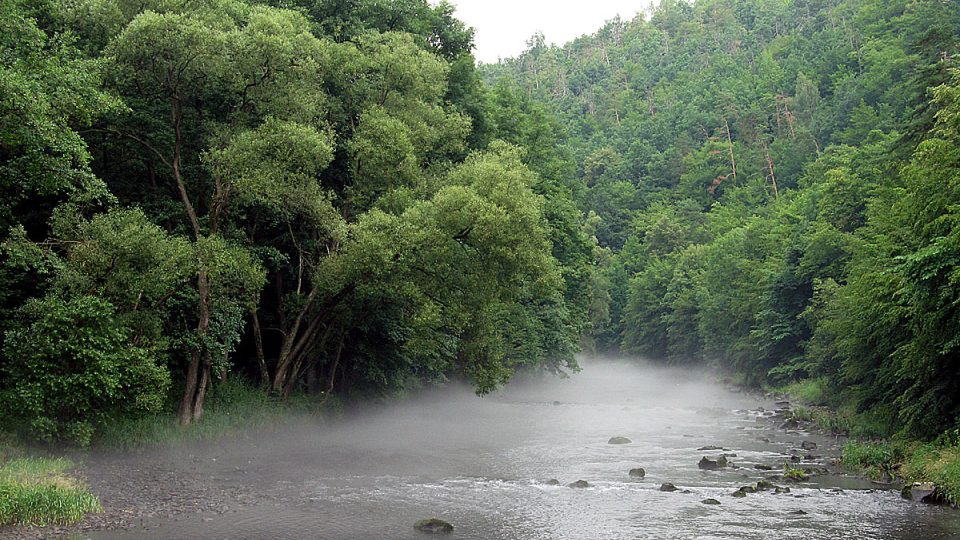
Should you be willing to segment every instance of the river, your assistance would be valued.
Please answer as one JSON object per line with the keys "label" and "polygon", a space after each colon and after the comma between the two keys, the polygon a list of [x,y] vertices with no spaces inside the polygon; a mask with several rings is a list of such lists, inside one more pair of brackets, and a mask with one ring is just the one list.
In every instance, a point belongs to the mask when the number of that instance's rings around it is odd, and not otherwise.
{"label": "river", "polygon": [[[730,495],[737,488],[778,473],[791,454],[814,454],[814,459],[797,466],[819,468],[837,456],[841,441],[811,432],[782,430],[768,416],[774,400],[737,392],[688,370],[659,368],[632,361],[584,360],[582,372],[568,377],[525,377],[492,395],[480,398],[460,386],[425,392],[401,402],[351,414],[331,425],[280,430],[266,437],[198,449],[142,464],[146,467],[168,467],[256,495],[215,513],[209,511],[147,520],[133,529],[83,534],[75,538],[290,539],[426,538],[412,527],[417,520],[436,516],[455,525],[454,539],[825,539],[852,538],[889,540],[960,538],[960,511],[902,500],[896,490],[884,490],[866,481],[837,474],[815,476],[805,483],[789,484],[790,493],[758,492],[739,499]],[[736,467],[712,472],[698,469],[698,460],[724,452]],[[645,478],[630,478],[629,469],[644,467]],[[577,490],[565,484],[583,479],[591,486]],[[630,438],[630,444],[608,444],[614,435]],[[815,451],[798,450],[803,440],[817,444]],[[659,491],[663,482],[676,484],[678,492]],[[703,505],[706,498],[718,499],[719,505]],[[773,466],[772,471],[757,470],[756,464]],[[720,446],[723,450],[697,450],[706,446]]]}

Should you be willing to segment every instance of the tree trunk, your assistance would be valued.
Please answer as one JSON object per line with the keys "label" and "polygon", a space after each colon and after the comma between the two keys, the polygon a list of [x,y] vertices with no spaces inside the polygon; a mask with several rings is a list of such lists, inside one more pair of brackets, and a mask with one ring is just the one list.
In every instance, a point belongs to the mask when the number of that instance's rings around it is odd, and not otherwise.
{"label": "tree trunk", "polygon": [[262,386],[269,387],[270,383],[269,371],[265,359],[265,355],[263,345],[262,332],[256,307],[250,309],[253,328],[253,334],[255,345],[255,353],[260,373],[260,381]]}
{"label": "tree trunk", "polygon": [[191,421],[199,420],[202,415],[206,386],[209,381],[209,374],[210,368],[209,355],[202,344],[209,329],[210,319],[210,305],[208,276],[205,269],[201,269],[198,273],[199,319],[196,331],[198,338],[201,343],[201,349],[192,353],[190,363],[188,367],[184,392],[179,409],[179,419],[182,426],[189,425]]}
{"label": "tree trunk", "polygon": [[205,359],[203,363],[203,370],[197,388],[196,396],[194,400],[193,411],[193,421],[198,421],[202,418],[204,410],[205,393],[210,383],[210,377],[211,367],[208,359]]}

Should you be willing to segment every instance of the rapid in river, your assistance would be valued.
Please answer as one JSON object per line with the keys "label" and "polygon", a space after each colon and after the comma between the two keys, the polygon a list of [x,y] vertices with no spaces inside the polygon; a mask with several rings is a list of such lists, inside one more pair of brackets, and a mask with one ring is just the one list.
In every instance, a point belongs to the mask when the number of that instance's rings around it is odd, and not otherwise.
{"label": "rapid in river", "polygon": [[[136,467],[195,477],[206,483],[245,494],[241,505],[227,500],[223,509],[150,519],[130,529],[80,534],[76,538],[289,539],[426,538],[412,527],[417,520],[436,517],[454,525],[453,538],[488,539],[867,539],[960,538],[960,511],[903,500],[897,490],[838,473],[832,465],[843,441],[817,433],[784,429],[770,415],[776,400],[735,391],[692,371],[649,366],[639,361],[582,360],[583,371],[568,377],[521,377],[502,390],[482,398],[459,386],[422,392],[417,396],[351,414],[328,425],[281,429],[267,437],[189,449],[143,460]],[[739,497],[730,495],[740,487],[783,473],[783,462],[817,471],[830,467],[834,473],[814,475],[807,482],[787,483],[775,478],[772,483],[790,487],[790,493],[758,492]],[[733,466],[705,471],[697,466],[702,457],[716,458],[725,453]],[[611,437],[626,437],[629,444],[609,444]],[[660,491],[665,482],[676,484],[677,492]],[[628,475],[634,467],[646,470],[643,478]],[[586,480],[588,488],[567,487],[576,480]],[[721,504],[703,504],[710,497]]]}

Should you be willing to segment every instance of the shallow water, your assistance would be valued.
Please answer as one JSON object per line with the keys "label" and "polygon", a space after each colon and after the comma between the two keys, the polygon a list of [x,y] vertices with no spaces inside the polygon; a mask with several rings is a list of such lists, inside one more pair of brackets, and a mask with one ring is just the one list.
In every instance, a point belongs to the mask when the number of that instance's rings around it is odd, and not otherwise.
{"label": "shallow water", "polygon": [[[815,476],[808,483],[790,484],[791,494],[756,493],[740,499],[730,495],[735,489],[775,473],[802,440],[817,442],[816,462],[801,466],[818,467],[838,454],[838,441],[811,433],[782,431],[757,408],[773,409],[773,402],[727,390],[690,372],[651,367],[635,361],[584,361],[584,371],[568,378],[540,377],[517,381],[494,395],[478,398],[465,388],[449,388],[358,415],[333,425],[278,432],[267,439],[183,453],[162,466],[178,466],[219,483],[251,485],[264,496],[221,514],[203,513],[147,522],[142,528],[83,535],[83,538],[254,538],[425,538],[411,527],[419,519],[436,516],[455,525],[454,538],[499,539],[727,539],[913,539],[960,538],[960,511],[903,501],[896,491],[875,489],[869,482],[840,475]],[[704,445],[722,446],[739,468],[702,472],[696,464],[703,455],[715,457],[722,451],[698,451]],[[670,482],[690,493],[658,491],[661,482]],[[613,436],[627,436],[633,443],[613,446],[606,441]],[[592,486],[577,490],[564,485],[581,478]],[[629,478],[628,470],[643,466],[646,478]],[[720,500],[719,507],[700,503],[708,497]],[[754,469],[758,463],[774,466],[773,472]],[[545,484],[555,477],[561,486]]]}

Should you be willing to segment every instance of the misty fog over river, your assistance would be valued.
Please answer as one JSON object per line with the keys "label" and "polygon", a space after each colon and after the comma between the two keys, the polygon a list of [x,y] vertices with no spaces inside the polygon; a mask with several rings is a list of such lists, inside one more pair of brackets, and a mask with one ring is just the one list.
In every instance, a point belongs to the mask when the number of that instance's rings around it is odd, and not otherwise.
{"label": "misty fog over river", "polygon": [[[815,476],[808,482],[790,485],[791,493],[760,492],[737,499],[730,494],[739,487],[777,473],[804,440],[818,444],[811,462],[798,466],[818,468],[838,455],[838,441],[821,435],[780,430],[776,422],[762,417],[776,405],[771,400],[732,391],[689,370],[658,368],[636,362],[584,360],[582,372],[569,377],[525,377],[482,399],[463,386],[427,391],[408,399],[356,413],[329,424],[274,432],[267,437],[146,457],[136,467],[155,467],[173,475],[187,475],[245,494],[242,504],[229,504],[221,510],[150,519],[130,530],[81,534],[76,538],[299,538],[332,539],[429,537],[412,529],[415,521],[433,516],[454,524],[453,538],[498,539],[720,539],[725,538],[802,539],[864,538],[869,539],[960,538],[960,511],[902,500],[897,491],[879,489],[867,481],[836,475]],[[702,456],[716,457],[723,452],[737,455],[729,459],[740,468],[706,472],[697,467]],[[630,444],[607,444],[614,435],[630,438]],[[582,478],[591,486],[579,490],[566,485]],[[630,478],[629,469],[644,467],[645,478]],[[678,486],[676,493],[658,490],[664,481]],[[706,498],[718,499],[721,505],[703,505]],[[770,472],[754,468],[756,464],[772,466]],[[723,450],[697,450],[706,446],[720,446]]]}

